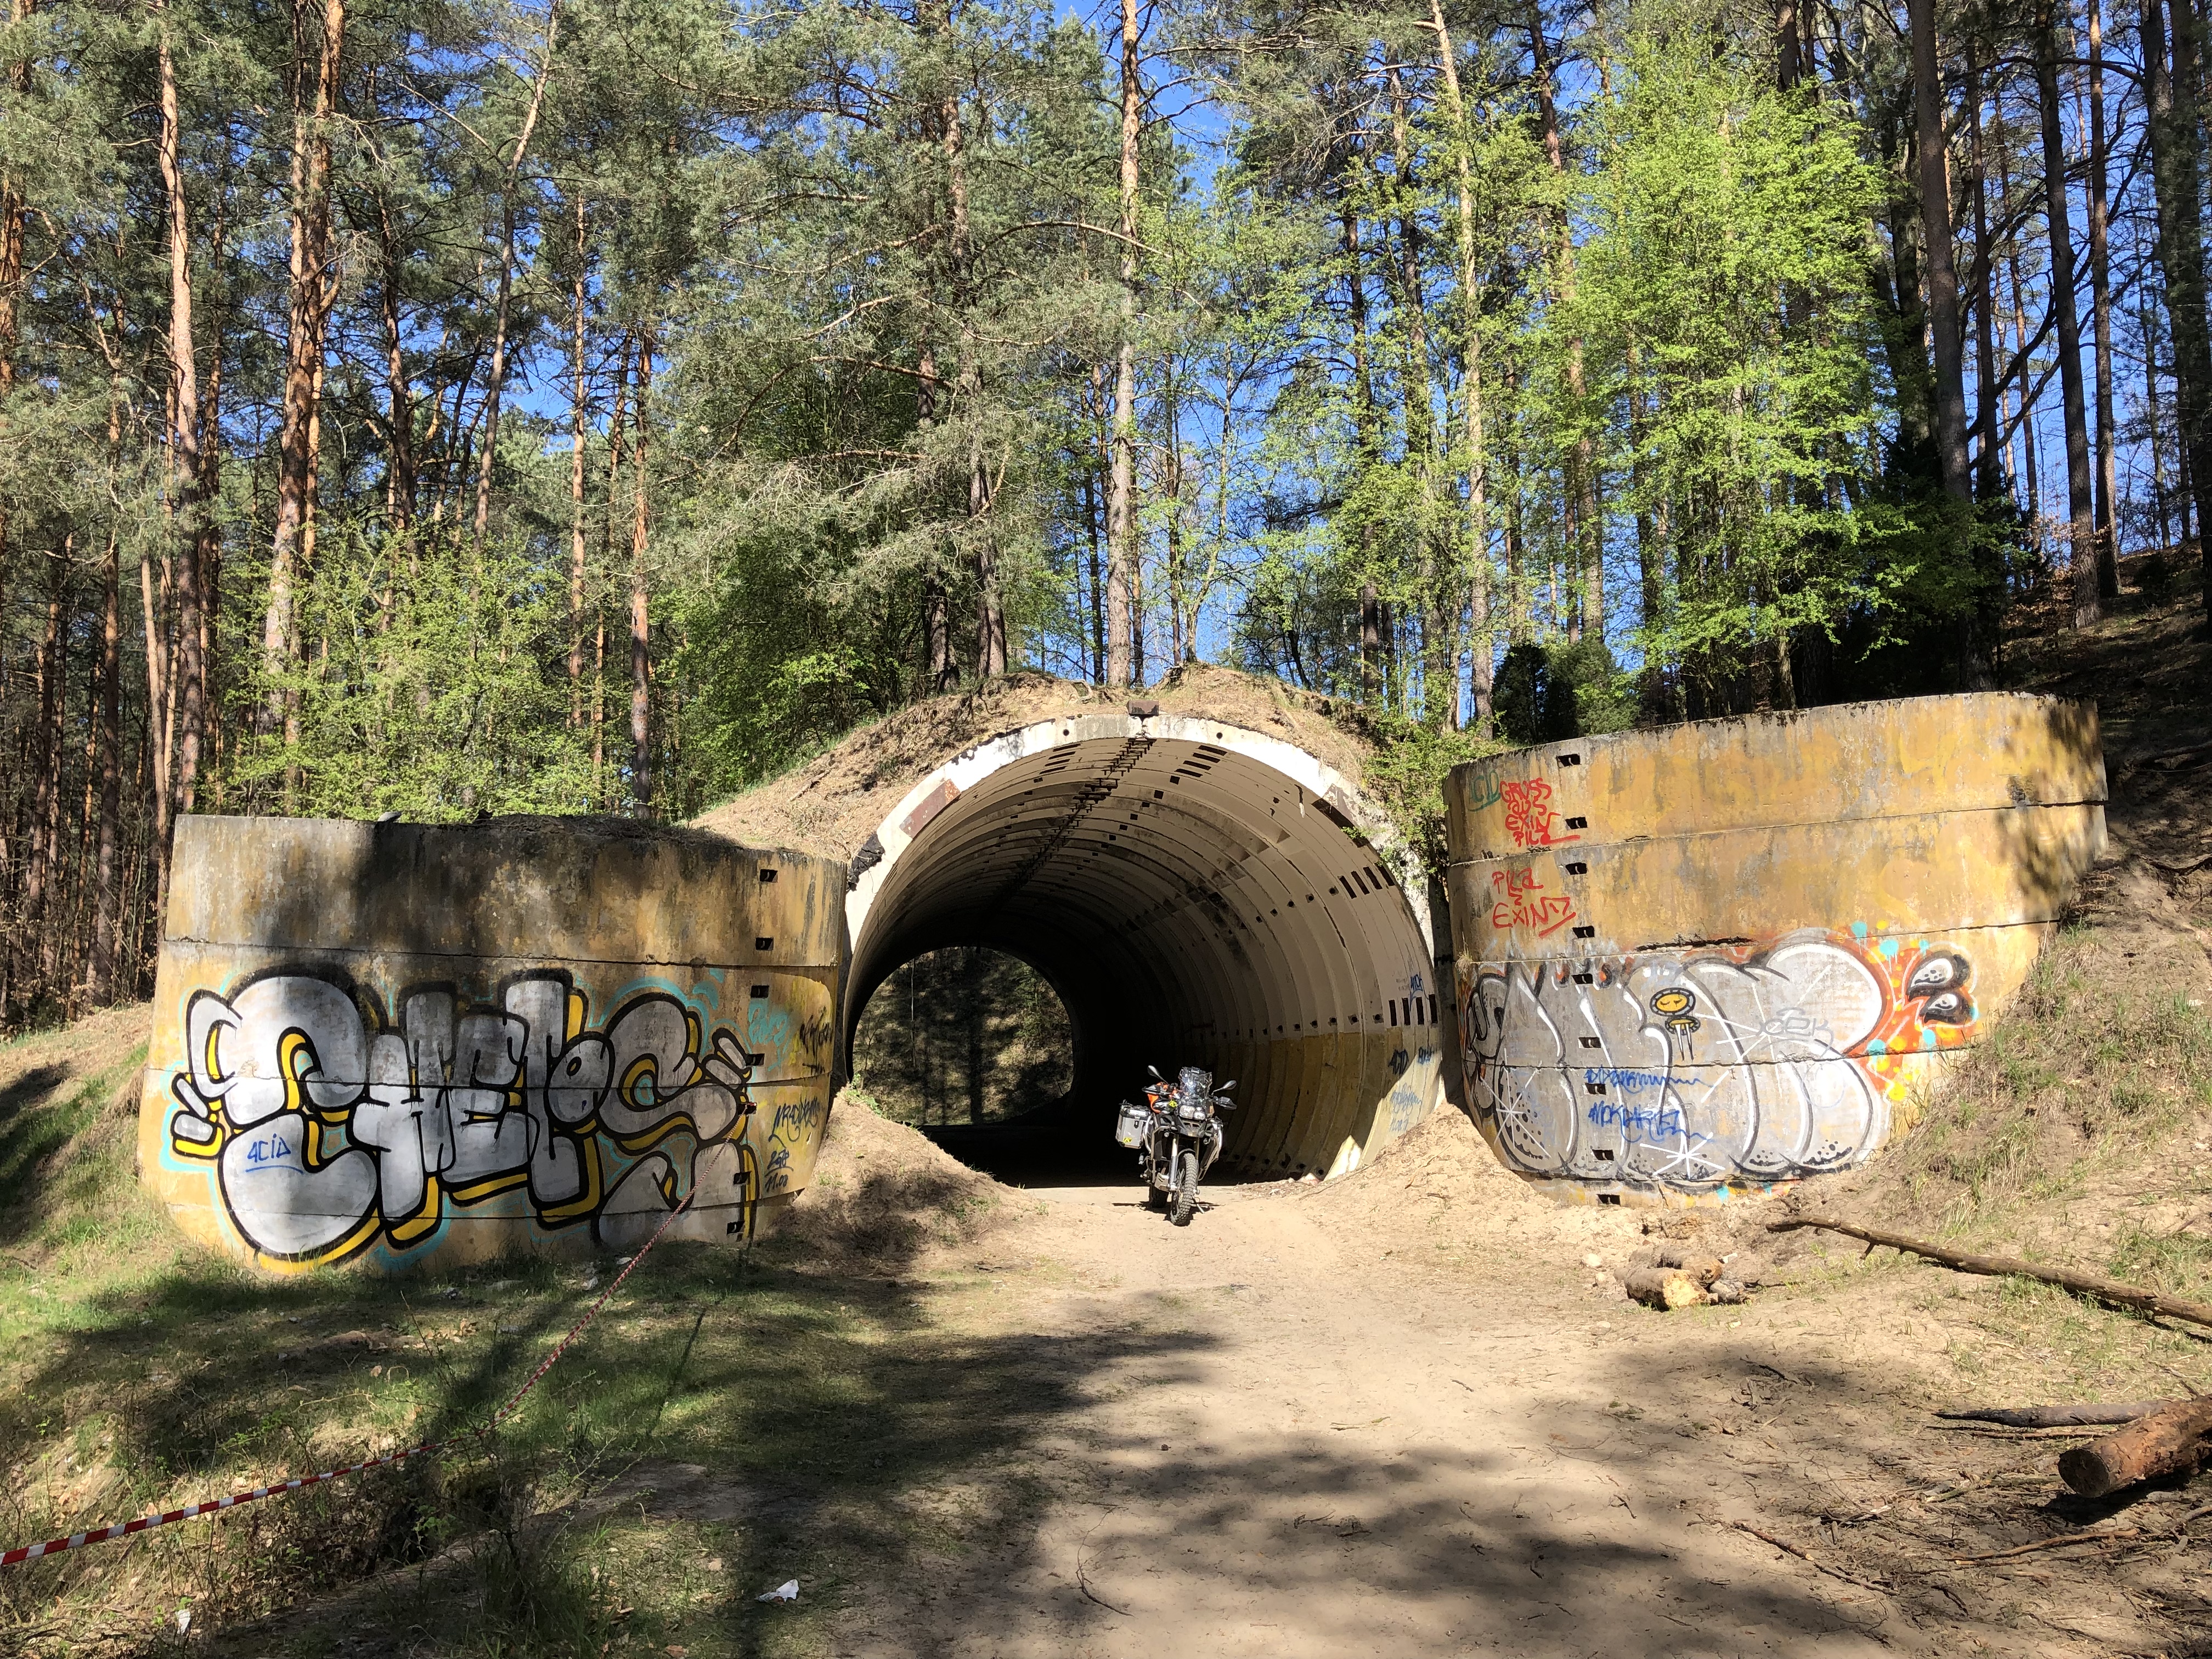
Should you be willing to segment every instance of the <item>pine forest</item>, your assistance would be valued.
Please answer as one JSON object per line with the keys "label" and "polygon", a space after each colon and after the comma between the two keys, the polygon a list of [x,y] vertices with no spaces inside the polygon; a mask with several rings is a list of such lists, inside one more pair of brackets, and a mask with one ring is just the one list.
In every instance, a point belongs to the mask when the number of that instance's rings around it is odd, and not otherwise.
{"label": "pine forest", "polygon": [[680,820],[915,701],[1024,669],[1132,690],[1215,661],[1340,700],[1412,767],[1578,732],[2006,683],[2007,618],[2033,603],[2096,625],[2139,555],[2145,584],[2197,585],[2212,486],[2212,359],[2206,296],[2207,0],[1144,0],[1085,12],[983,0],[10,0],[0,70],[0,1029],[46,1024],[147,992],[174,825],[195,811],[444,819],[591,811]]}

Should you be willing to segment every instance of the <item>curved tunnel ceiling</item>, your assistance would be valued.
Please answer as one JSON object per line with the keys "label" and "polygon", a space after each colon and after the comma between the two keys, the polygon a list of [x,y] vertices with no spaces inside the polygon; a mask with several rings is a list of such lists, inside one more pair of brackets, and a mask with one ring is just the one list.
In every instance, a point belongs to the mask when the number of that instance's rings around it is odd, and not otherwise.
{"label": "curved tunnel ceiling", "polygon": [[1437,1091],[1442,1006],[1425,901],[1399,886],[1379,824],[1346,782],[1306,752],[1241,728],[1180,716],[1091,716],[1049,722],[1007,734],[954,759],[917,784],[877,830],[847,906],[854,951],[845,1013],[848,1031],[882,979],[919,953],[954,945],[988,945],[1024,957],[1054,983],[1075,1032],[1078,1099],[1106,1100],[1134,1086],[1146,1064],[1206,1063],[1241,1081],[1229,1152],[1232,1163],[1293,1173],[1346,1169],[1426,1113]]}

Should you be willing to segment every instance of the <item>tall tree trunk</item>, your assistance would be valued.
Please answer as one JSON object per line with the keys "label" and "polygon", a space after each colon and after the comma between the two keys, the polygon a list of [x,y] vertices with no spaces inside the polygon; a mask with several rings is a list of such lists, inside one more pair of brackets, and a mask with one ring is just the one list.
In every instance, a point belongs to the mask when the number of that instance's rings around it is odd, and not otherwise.
{"label": "tall tree trunk", "polygon": [[411,528],[415,516],[417,487],[414,447],[414,404],[404,359],[402,305],[403,256],[386,195],[380,190],[377,199],[382,270],[379,308],[386,336],[387,510],[394,532],[404,535]]}
{"label": "tall tree trunk", "polygon": [[1427,327],[1425,262],[1407,90],[1401,71],[1395,63],[1386,70],[1393,139],[1393,169],[1389,194],[1395,226],[1397,312],[1403,322],[1400,331],[1405,452],[1415,466],[1419,500],[1418,542],[1427,653],[1424,665],[1424,718],[1455,731],[1461,726],[1461,605],[1458,578],[1449,534],[1438,547],[1436,449],[1432,424],[1433,388]]}
{"label": "tall tree trunk", "polygon": [[2088,627],[2102,617],[2098,586],[2094,489],[2082,370],[2074,253],[2070,235],[2068,180],[2057,66],[2058,45],[2054,0],[2039,0],[2036,19],[2035,60],[2045,178],[2045,210],[2050,244],[2052,300],[2056,311],[2068,484],[2069,521],[2068,539],[2075,626]]}
{"label": "tall tree trunk", "polygon": [[1663,578],[1665,550],[1661,526],[1650,509],[1645,445],[1650,398],[1644,382],[1640,348],[1632,341],[1628,349],[1632,488],[1638,507],[1635,524],[1641,623],[1645,642],[1645,665],[1639,679],[1639,705],[1644,720],[1653,724],[1665,718],[1666,678],[1656,645],[1664,620]]}
{"label": "tall tree trunk", "polygon": [[[93,1005],[103,1006],[115,999],[121,939],[118,862],[121,805],[120,638],[119,544],[118,527],[111,523],[106,540],[103,572],[101,650],[99,665],[100,698],[97,732],[99,754],[96,863],[94,880],[96,896],[92,941],[93,953],[88,989]],[[111,416],[112,430],[119,423]]]}
{"label": "tall tree trunk", "polygon": [[1475,732],[1487,738],[1493,714],[1494,682],[1491,568],[1488,543],[1486,459],[1485,448],[1480,318],[1481,301],[1474,233],[1474,213],[1465,110],[1453,41],[1439,0],[1430,0],[1429,25],[1436,38],[1445,94],[1445,111],[1451,124],[1457,191],[1455,223],[1462,321],[1460,345],[1463,379],[1462,396],[1467,481],[1466,512],[1470,576],[1471,690]]}
{"label": "tall tree trunk", "polygon": [[630,726],[634,793],[637,816],[650,817],[653,802],[649,741],[649,623],[647,558],[649,525],[647,408],[652,374],[653,334],[649,325],[639,330],[633,450],[635,483],[629,617],[631,658]]}
{"label": "tall tree trunk", "polygon": [[[6,400],[16,384],[15,353],[19,334],[19,314],[27,205],[18,180],[13,174],[0,169],[0,441],[6,439]],[[4,616],[5,586],[9,563],[9,502],[4,492],[0,492],[0,616]],[[10,66],[9,85],[19,96],[28,94],[31,66],[25,60]],[[30,13],[30,0],[10,0],[10,22],[20,27]],[[5,851],[0,851],[0,899],[3,899],[10,872]],[[0,976],[5,975],[5,939],[0,937]],[[0,1011],[4,1011],[4,989],[0,988]]]}
{"label": "tall tree trunk", "polygon": [[[939,547],[933,545],[922,577],[922,632],[928,686],[933,694],[944,694],[958,684],[958,671],[952,646],[948,595]],[[916,383],[917,424],[926,433],[937,422],[945,390],[932,347],[926,340],[921,348]]]}
{"label": "tall tree trunk", "polygon": [[1926,312],[1921,300],[1917,227],[1911,209],[1911,147],[1899,120],[1886,111],[1875,122],[1884,171],[1893,181],[1876,231],[1875,286],[1883,304],[1883,342],[1894,386],[1900,445],[1910,454],[1933,447],[1934,374],[1928,360]]}
{"label": "tall tree trunk", "polygon": [[586,527],[586,462],[588,391],[586,371],[587,207],[580,192],[575,200],[575,268],[573,278],[573,354],[570,489],[572,516],[568,594],[569,646],[566,664],[570,695],[568,725],[572,730],[580,726],[582,719],[583,599],[587,565]]}
{"label": "tall tree trunk", "polygon": [[2142,33],[2158,227],[2158,252],[2166,295],[2181,450],[2195,509],[2200,560],[2205,570],[2204,600],[2212,626],[2212,534],[2207,534],[2208,511],[2212,509],[2212,331],[2208,331],[2202,218],[2201,132],[2195,107],[2198,64],[2194,17],[2186,0],[2176,0],[2172,21],[2171,66],[2166,56],[2166,29],[2161,0],[2145,0]]}
{"label": "tall tree trunk", "polygon": [[2100,0],[2087,0],[2089,151],[2088,201],[2094,349],[2094,386],[2097,562],[2099,594],[2104,601],[2117,600],[2119,593],[2117,564],[2117,442],[2109,242],[2108,157],[2105,118]]}
{"label": "tall tree trunk", "polygon": [[1972,495],[1966,455],[1962,350],[1948,179],[1948,142],[1945,131],[1933,0],[1908,0],[1914,82],[1914,109],[1926,270],[1929,331],[1936,384],[1936,436],[1943,489],[1954,500],[1966,501]]}
{"label": "tall tree trunk", "polygon": [[[611,582],[614,566],[615,532],[619,515],[629,416],[628,400],[634,335],[625,331],[615,350],[616,380],[613,405],[608,426],[609,452],[601,533],[601,568],[604,580]],[[595,637],[592,710],[593,799],[595,811],[613,810],[612,793],[606,787],[607,684],[605,677],[607,619],[604,594],[593,597]]]}
{"label": "tall tree trunk", "polygon": [[2144,395],[2151,459],[2151,481],[2160,554],[2174,548],[2164,459],[2163,419],[2159,384],[2157,309],[2153,300],[2154,283],[2148,274],[2150,264],[2142,246],[2141,218],[2137,219],[2135,234],[2136,267],[2145,273],[2137,286],[2137,324],[2143,347]]}
{"label": "tall tree trunk", "polygon": [[594,600],[595,637],[591,726],[592,737],[592,799],[594,811],[606,811],[611,806],[604,786],[605,754],[605,734],[606,709],[605,676],[607,633],[605,602]]}
{"label": "tall tree trunk", "polygon": [[1120,202],[1121,311],[1117,352],[1109,510],[1108,636],[1108,684],[1117,689],[1135,684],[1139,671],[1135,661],[1138,541],[1135,495],[1135,382],[1133,336],[1138,308],[1138,249],[1139,143],[1142,126],[1138,0],[1121,0]]}
{"label": "tall tree trunk", "polygon": [[979,435],[971,438],[968,503],[976,580],[977,673],[979,679],[1005,676],[1008,665],[1008,640],[1002,593],[1000,590],[995,538],[991,523],[993,493]]}
{"label": "tall tree trunk", "polygon": [[1102,504],[1097,486],[1102,482],[1096,466],[1088,466],[1082,471],[1085,525],[1089,540],[1090,623],[1091,645],[1091,678],[1094,685],[1106,684],[1106,672],[1104,572],[1099,515]]}
{"label": "tall tree trunk", "polygon": [[[1575,410],[1577,434],[1570,454],[1567,501],[1571,538],[1570,580],[1578,585],[1582,626],[1600,641],[1604,639],[1605,603],[1603,556],[1605,536],[1595,442],[1587,430],[1588,414],[1582,340],[1577,336],[1568,342],[1565,368],[1569,399]],[[1531,3],[1528,18],[1540,131],[1548,167],[1556,179],[1565,181],[1565,171],[1555,99],[1555,67],[1543,32],[1540,9]],[[1555,216],[1554,268],[1559,300],[1571,307],[1577,291],[1571,233],[1564,210]]]}
{"label": "tall tree trunk", "polygon": [[[176,708],[176,805],[181,813],[194,811],[206,723],[204,596],[200,554],[214,526],[202,524],[202,420],[193,330],[194,295],[190,259],[189,216],[180,158],[181,129],[176,79],[165,22],[158,52],[161,121],[159,155],[167,201],[169,272],[169,327],[172,495],[177,505],[179,605],[177,645],[170,689]],[[161,843],[162,896],[166,903],[169,842],[165,835]]]}
{"label": "tall tree trunk", "polygon": [[38,708],[32,827],[21,921],[37,941],[34,986],[41,995],[53,993],[59,929],[49,924],[46,914],[59,862],[61,775],[64,756],[67,575],[74,556],[74,532],[66,535],[61,550],[49,551],[49,595],[37,678]]}
{"label": "tall tree trunk", "polygon": [[265,696],[258,724],[261,736],[282,731],[290,702],[280,684],[289,674],[293,645],[296,562],[309,505],[317,392],[329,306],[336,294],[328,269],[331,256],[329,183],[331,137],[343,45],[346,0],[322,0],[319,67],[311,95],[308,86],[307,0],[292,0],[294,143],[292,155],[289,301],[282,394],[277,492],[272,534],[270,585],[261,643]]}
{"label": "tall tree trunk", "polygon": [[[1345,257],[1352,356],[1357,465],[1363,475],[1375,464],[1376,411],[1369,349],[1368,315],[1359,222],[1356,211],[1348,207],[1340,210],[1340,247]],[[1360,544],[1359,635],[1360,695],[1363,701],[1388,700],[1388,688],[1382,679],[1382,604],[1376,579],[1376,527],[1370,512],[1363,507],[1358,526]]]}
{"label": "tall tree trunk", "polygon": [[1996,271],[1987,210],[1987,165],[1981,109],[1981,84],[1975,40],[1968,36],[1966,94],[1972,167],[1975,245],[1974,263],[1971,279],[1976,323],[1976,493],[1982,500],[1993,500],[2004,489],[2002,470],[1997,463],[1998,399],[1999,373],[1995,356]]}
{"label": "tall tree trunk", "polygon": [[173,712],[167,684],[168,672],[165,609],[156,605],[153,578],[153,556],[149,553],[140,557],[139,577],[148,684],[146,740],[152,826],[152,854],[155,866],[155,908],[158,918],[166,912],[167,858],[173,797],[171,784],[171,752],[167,715]]}
{"label": "tall tree trunk", "polygon": [[[200,421],[198,501],[206,505],[198,516],[191,574],[199,585],[195,608],[196,646],[204,692],[202,697],[203,747],[213,744],[216,800],[220,810],[222,787],[219,765],[225,726],[220,716],[219,693],[222,684],[219,622],[223,538],[221,523],[212,507],[222,500],[222,460],[220,413],[223,384],[222,355],[218,345],[210,356],[199,403]],[[225,227],[220,207],[207,245],[210,269],[220,268]],[[224,312],[217,310],[211,319],[210,333],[219,343],[223,334]]]}
{"label": "tall tree trunk", "polygon": [[557,30],[557,4],[548,4],[544,59],[535,81],[514,154],[506,167],[501,191],[501,245],[495,288],[494,342],[484,412],[484,433],[480,450],[472,528],[475,544],[481,550],[488,532],[491,486],[496,456],[505,379],[507,375],[511,297],[517,225],[516,200],[521,167],[538,118],[550,73]]}

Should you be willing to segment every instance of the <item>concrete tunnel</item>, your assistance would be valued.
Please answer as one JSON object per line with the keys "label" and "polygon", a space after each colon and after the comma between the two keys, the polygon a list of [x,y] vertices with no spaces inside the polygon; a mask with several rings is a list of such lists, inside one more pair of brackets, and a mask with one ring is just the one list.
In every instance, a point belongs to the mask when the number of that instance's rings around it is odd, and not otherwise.
{"label": "concrete tunnel", "polygon": [[1406,889],[1387,823],[1348,781],[1299,747],[1210,719],[1136,714],[1058,718],[1006,733],[955,757],[922,777],[887,815],[855,859],[847,913],[852,953],[843,1014],[848,1040],[873,992],[904,962],[951,945],[988,945],[1025,960],[1050,982],[1070,1016],[1075,1082],[1068,1101],[1036,1127],[1065,1138],[1072,1152],[1106,1143],[1113,1101],[1140,1088],[1148,1066],[1200,1065],[1238,1082],[1221,1170],[1253,1178],[1345,1174],[1421,1121],[1442,1097],[1450,1026],[1449,939],[1425,894]]}
{"label": "concrete tunnel", "polygon": [[[1458,939],[1430,893],[1400,884],[1416,866],[1370,802],[1311,749],[1194,712],[1039,714],[933,765],[929,723],[847,757],[841,798],[826,761],[787,787],[781,811],[739,801],[721,826],[526,817],[469,826],[188,816],[179,826],[139,1121],[140,1178],[185,1233],[273,1273],[349,1261],[384,1272],[485,1260],[520,1246],[565,1254],[632,1247],[658,1230],[711,1242],[753,1237],[809,1187],[860,1011],[888,974],[918,953],[967,943],[1018,955],[1054,984],[1071,1018],[1075,1085],[1066,1102],[1000,1128],[1058,1145],[1111,1179],[1110,1106],[1158,1065],[1200,1064],[1240,1083],[1225,1168],[1251,1177],[1346,1174],[1425,1119],[1458,1068],[1476,1121],[1505,1164],[1566,1199],[1665,1204],[1728,1202],[1861,1162],[1910,1125],[2027,976],[2102,842],[2105,783],[2094,707],[2015,694],[1982,694],[1795,713],[1571,740],[1457,767],[1446,786]],[[892,776],[911,787],[879,820],[871,790]]]}

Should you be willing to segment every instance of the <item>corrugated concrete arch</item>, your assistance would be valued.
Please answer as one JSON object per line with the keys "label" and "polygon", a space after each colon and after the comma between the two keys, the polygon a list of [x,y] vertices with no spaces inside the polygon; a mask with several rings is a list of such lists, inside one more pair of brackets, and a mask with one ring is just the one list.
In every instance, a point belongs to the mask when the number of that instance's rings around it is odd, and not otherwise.
{"label": "corrugated concrete arch", "polygon": [[844,1014],[848,1034],[878,984],[916,954],[955,945],[992,945],[1029,961],[1060,991],[1075,1032],[1078,1102],[1099,1112],[1143,1079],[1145,1065],[1203,1064],[1240,1084],[1225,1164],[1250,1175],[1343,1174],[1420,1121],[1441,1097],[1450,995],[1437,981],[1438,940],[1425,895],[1401,886],[1387,827],[1348,781],[1304,749],[1238,726],[1191,715],[1083,714],[1036,722],[967,750],[915,782],[860,850],[847,910],[853,957]]}

